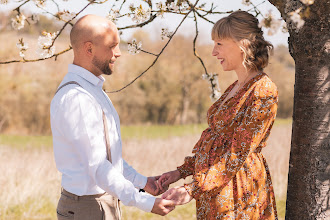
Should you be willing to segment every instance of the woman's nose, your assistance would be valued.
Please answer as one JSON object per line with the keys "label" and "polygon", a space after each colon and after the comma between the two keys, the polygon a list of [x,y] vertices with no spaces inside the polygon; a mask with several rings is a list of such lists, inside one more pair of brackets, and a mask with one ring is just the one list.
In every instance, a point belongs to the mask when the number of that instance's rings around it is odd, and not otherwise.
{"label": "woman's nose", "polygon": [[212,56],[217,56],[218,53],[214,47],[212,51]]}

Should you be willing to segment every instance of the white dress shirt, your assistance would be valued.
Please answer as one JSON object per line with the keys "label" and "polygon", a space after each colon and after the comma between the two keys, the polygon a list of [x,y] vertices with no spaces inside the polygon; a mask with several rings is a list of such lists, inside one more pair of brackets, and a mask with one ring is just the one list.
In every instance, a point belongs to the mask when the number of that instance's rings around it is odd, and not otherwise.
{"label": "white dress shirt", "polygon": [[[103,84],[105,80],[102,76],[98,77],[80,66],[70,64],[67,74],[61,83],[61,85],[69,81],[75,81],[81,85],[81,87],[75,84],[67,85],[58,91],[51,102],[50,113],[54,153],[57,168],[62,174],[62,187],[69,192],[80,196],[98,194],[106,192],[120,199],[123,204],[127,206],[135,206],[147,212],[151,211],[155,201],[155,197],[145,193],[141,193],[138,189],[144,188],[148,178],[138,173],[122,159],[122,146],[120,130],[120,123],[118,115],[110,100],[102,89]],[[108,132],[110,141],[112,164],[107,159],[106,146],[105,142],[104,127],[102,119],[102,109],[106,116],[108,124]]]}

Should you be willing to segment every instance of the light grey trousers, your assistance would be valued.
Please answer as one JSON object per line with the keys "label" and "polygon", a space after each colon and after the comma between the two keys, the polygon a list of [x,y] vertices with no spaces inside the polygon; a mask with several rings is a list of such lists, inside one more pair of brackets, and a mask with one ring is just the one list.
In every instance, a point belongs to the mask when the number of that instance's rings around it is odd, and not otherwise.
{"label": "light grey trousers", "polygon": [[62,189],[61,196],[58,203],[57,210],[57,216],[58,220],[121,220],[121,213],[119,201],[118,199],[106,193],[96,195],[78,196],[66,191],[67,190]]}

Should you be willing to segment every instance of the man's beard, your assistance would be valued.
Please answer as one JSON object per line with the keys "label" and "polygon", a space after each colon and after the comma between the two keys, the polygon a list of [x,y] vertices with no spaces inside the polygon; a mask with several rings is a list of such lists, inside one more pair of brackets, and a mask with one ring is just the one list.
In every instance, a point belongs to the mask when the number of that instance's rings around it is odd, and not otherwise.
{"label": "man's beard", "polygon": [[108,62],[103,62],[97,58],[95,56],[92,61],[93,65],[97,67],[103,74],[107,75],[111,75],[112,73],[112,69],[110,67]]}

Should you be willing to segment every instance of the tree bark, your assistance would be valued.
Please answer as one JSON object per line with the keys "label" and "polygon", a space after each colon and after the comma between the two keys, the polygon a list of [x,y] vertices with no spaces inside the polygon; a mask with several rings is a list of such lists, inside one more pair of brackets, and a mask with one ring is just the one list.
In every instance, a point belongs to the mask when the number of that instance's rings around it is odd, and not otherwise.
{"label": "tree bark", "polygon": [[[286,209],[286,219],[294,220],[309,219],[330,219],[330,140],[329,133],[330,129],[329,120],[329,102],[330,94],[329,89],[330,79],[329,75],[330,69],[330,31],[329,26],[330,4],[330,0],[315,0],[314,4],[307,9],[300,1],[286,0],[288,1],[278,1],[268,0],[277,7],[286,21],[290,35],[289,40],[289,49],[291,54],[295,61],[295,77],[294,100],[292,137]],[[295,25],[290,19],[288,13],[301,7],[305,8],[305,23],[301,29],[297,30]]]}

